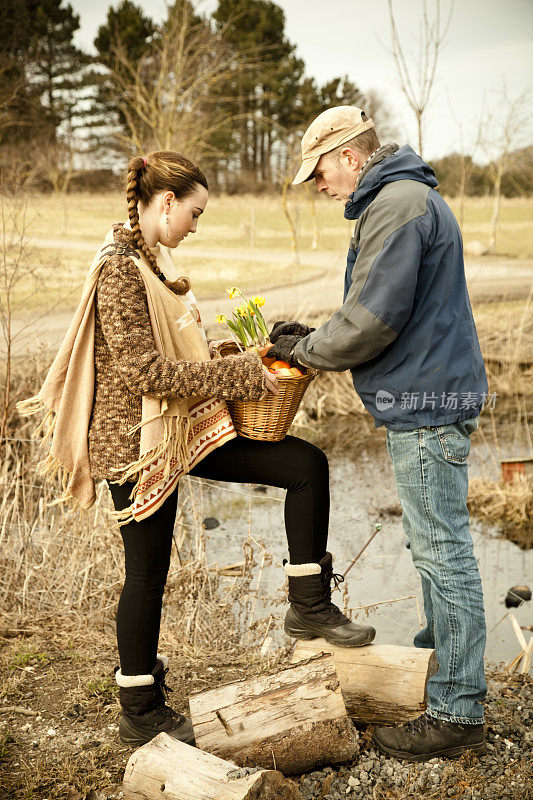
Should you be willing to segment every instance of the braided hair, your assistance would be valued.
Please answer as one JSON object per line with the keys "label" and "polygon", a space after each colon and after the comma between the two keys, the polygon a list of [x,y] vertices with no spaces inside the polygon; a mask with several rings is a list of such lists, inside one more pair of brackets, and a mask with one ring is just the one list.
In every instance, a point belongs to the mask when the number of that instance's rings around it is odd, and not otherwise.
{"label": "braided hair", "polygon": [[174,281],[169,281],[160,270],[155,256],[145,242],[140,226],[138,204],[140,199],[147,206],[155,195],[163,191],[172,191],[177,199],[181,200],[193,193],[199,184],[208,189],[207,181],[201,170],[188,159],[175,151],[155,151],[145,157],[137,156],[131,159],[128,165],[126,191],[129,218],[134,239],[138,247],[143,253],[157,276],[174,292],[181,295],[186,294],[190,289],[190,280],[183,276]]}

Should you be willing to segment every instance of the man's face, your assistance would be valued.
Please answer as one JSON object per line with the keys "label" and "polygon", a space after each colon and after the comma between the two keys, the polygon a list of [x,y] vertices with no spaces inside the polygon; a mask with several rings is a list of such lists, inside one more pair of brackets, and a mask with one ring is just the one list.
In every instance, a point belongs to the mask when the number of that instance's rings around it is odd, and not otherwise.
{"label": "man's face", "polygon": [[350,148],[346,148],[341,151],[336,151],[322,155],[313,173],[315,179],[317,191],[324,192],[334,199],[346,203],[355,189],[356,179],[362,165],[360,156]]}

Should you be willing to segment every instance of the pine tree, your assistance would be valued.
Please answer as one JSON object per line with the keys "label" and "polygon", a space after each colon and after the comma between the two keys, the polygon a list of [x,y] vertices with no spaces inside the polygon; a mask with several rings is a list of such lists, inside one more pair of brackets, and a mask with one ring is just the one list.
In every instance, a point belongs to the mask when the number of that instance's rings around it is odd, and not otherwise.
{"label": "pine tree", "polygon": [[272,149],[277,136],[276,131],[279,126],[303,71],[303,64],[295,55],[295,48],[285,37],[285,17],[282,9],[269,0],[220,0],[213,16],[219,27],[224,29],[224,39],[239,57],[226,103],[228,112],[240,120],[233,134],[233,147],[238,152],[241,183],[248,184],[248,188],[271,182]]}
{"label": "pine tree", "polygon": [[126,129],[126,120],[117,102],[117,97],[120,93],[120,87],[117,83],[117,79],[127,79],[128,64],[133,65],[139,63],[147,52],[156,30],[153,20],[145,14],[141,8],[129,0],[124,0],[115,8],[109,7],[105,23],[100,26],[93,43],[98,53],[88,76],[88,83],[92,85],[91,100],[85,114],[85,124],[88,134],[87,139],[89,150],[101,152],[103,164],[106,158],[113,162],[117,154],[117,133],[124,133]]}
{"label": "pine tree", "polygon": [[73,37],[79,26],[79,19],[70,5],[63,5],[63,0],[3,0],[0,9],[0,26],[3,34],[0,46],[0,71],[2,88],[0,93],[1,141],[4,152],[9,148],[24,156],[29,165],[35,166],[45,151],[44,163],[60,167],[59,161],[70,160],[70,154],[59,153],[71,131],[78,101],[81,76],[88,59],[73,43]]}
{"label": "pine tree", "polygon": [[42,133],[44,128],[48,128],[45,109],[41,101],[38,87],[29,85],[28,72],[30,68],[30,52],[33,32],[32,27],[31,10],[28,3],[23,0],[5,0],[0,5],[0,29],[2,33],[0,44],[0,135],[3,148],[14,145],[22,133],[28,142],[37,130]]}
{"label": "pine tree", "polygon": [[131,61],[139,61],[147,50],[148,44],[155,31],[155,26],[153,21],[143,13],[142,9],[129,0],[123,0],[116,8],[110,7],[107,14],[106,24],[100,26],[94,41],[94,45],[98,52],[98,61],[108,67],[115,69],[120,68],[120,61],[117,57],[117,50],[121,48]]}
{"label": "pine tree", "polygon": [[30,0],[32,25],[33,28],[29,53],[30,63],[28,69],[28,77],[30,82],[39,92],[51,123],[55,130],[64,122],[72,119],[77,99],[76,94],[80,81],[80,72],[89,59],[73,43],[73,36],[79,28],[79,16],[74,14],[71,4],[63,5],[63,0]]}
{"label": "pine tree", "polygon": [[[329,107],[337,105],[360,105],[364,99],[358,87],[346,76],[334,78],[319,88],[313,79],[304,76],[305,64],[297,55],[294,46],[285,36],[285,15],[281,8],[269,0],[220,0],[213,16],[220,28],[224,25],[224,38],[240,57],[225,102],[226,112],[239,120],[230,141],[231,149],[237,153],[241,188],[252,188],[263,185],[269,186],[286,173],[298,139],[314,117]],[[277,160],[277,170],[274,164],[274,153]]]}

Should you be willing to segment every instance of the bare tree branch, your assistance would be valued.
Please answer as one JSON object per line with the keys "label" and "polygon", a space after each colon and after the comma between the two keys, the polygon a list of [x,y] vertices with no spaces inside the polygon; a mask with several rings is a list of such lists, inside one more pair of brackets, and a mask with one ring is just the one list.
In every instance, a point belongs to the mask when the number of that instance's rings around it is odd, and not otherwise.
{"label": "bare tree branch", "polygon": [[518,150],[527,144],[531,135],[531,92],[526,91],[512,98],[504,86],[491,106],[491,111],[483,110],[480,119],[479,128],[480,146],[489,160],[487,169],[492,185],[494,199],[488,246],[490,251],[495,248],[499,224],[501,197],[501,186],[504,173],[512,167],[518,158]]}
{"label": "bare tree branch", "polygon": [[417,124],[419,154],[423,157],[424,115],[429,105],[434,85],[439,56],[452,19],[453,2],[450,7],[448,17],[443,26],[441,19],[440,0],[435,0],[435,7],[433,17],[428,14],[427,0],[422,0],[422,18],[420,34],[417,41],[418,53],[413,63],[409,63],[405,48],[400,39],[393,8],[393,0],[388,0],[391,35],[391,45],[390,50],[396,66],[400,88],[415,116]]}
{"label": "bare tree branch", "polygon": [[126,121],[126,132],[116,134],[121,148],[126,151],[152,149],[174,149],[185,153],[194,160],[202,162],[221,155],[214,144],[214,135],[230,126],[236,120],[221,109],[230,81],[239,69],[238,57],[224,43],[225,28],[214,31],[206,20],[196,20],[189,4],[181,4],[170,16],[164,29],[138,64],[131,61],[123,46],[117,40],[113,50],[116,66],[111,75],[117,107]]}

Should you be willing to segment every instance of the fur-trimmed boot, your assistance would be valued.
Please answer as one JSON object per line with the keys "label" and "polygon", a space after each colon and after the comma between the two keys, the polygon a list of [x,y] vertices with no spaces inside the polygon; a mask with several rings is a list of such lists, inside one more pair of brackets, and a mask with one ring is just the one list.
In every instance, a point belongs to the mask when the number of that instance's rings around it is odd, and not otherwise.
{"label": "fur-trimmed boot", "polygon": [[168,659],[158,654],[156,665],[150,674],[130,676],[124,676],[118,668],[115,673],[116,682],[120,688],[119,697],[122,712],[119,722],[119,737],[123,743],[135,747],[143,745],[162,732],[166,732],[170,736],[188,744],[194,745],[194,735],[191,720],[178,713],[166,704],[166,694],[172,690],[165,685],[165,677],[168,670]]}
{"label": "fur-trimmed boot", "polygon": [[356,624],[350,621],[331,600],[331,581],[334,580],[336,586],[344,580],[344,576],[334,574],[332,566],[333,559],[331,553],[327,552],[320,562],[295,565],[285,562],[285,571],[288,577],[290,607],[286,614],[284,628],[287,634],[298,639],[310,639],[321,637],[333,644],[346,647],[355,647],[369,644],[375,638],[375,630],[372,626]]}

